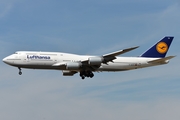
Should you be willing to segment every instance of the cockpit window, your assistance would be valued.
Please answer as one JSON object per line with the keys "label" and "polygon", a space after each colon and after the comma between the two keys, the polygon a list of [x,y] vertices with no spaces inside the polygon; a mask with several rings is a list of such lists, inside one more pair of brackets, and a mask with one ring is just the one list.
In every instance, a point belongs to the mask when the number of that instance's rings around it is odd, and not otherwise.
{"label": "cockpit window", "polygon": [[15,54],[18,54],[18,52],[15,52]]}

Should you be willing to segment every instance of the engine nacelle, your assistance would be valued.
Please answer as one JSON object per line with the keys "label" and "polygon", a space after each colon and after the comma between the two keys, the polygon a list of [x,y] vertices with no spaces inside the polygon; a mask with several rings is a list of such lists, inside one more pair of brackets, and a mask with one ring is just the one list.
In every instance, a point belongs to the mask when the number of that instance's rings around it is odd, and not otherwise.
{"label": "engine nacelle", "polygon": [[69,70],[78,70],[81,66],[83,64],[75,62],[74,62],[70,62],[66,64],[66,69]]}
{"label": "engine nacelle", "polygon": [[63,76],[73,76],[75,74],[71,71],[61,71],[63,72]]}
{"label": "engine nacelle", "polygon": [[101,57],[90,57],[88,63],[90,65],[99,65],[105,60]]}

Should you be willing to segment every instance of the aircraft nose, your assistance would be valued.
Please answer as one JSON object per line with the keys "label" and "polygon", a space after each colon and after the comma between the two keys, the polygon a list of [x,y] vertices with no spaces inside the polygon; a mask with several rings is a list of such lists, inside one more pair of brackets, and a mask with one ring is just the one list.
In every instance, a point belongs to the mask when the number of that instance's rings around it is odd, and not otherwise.
{"label": "aircraft nose", "polygon": [[17,59],[15,57],[17,56],[13,55],[12,55],[5,57],[2,61],[7,64],[12,65],[16,62],[13,60]]}
{"label": "aircraft nose", "polygon": [[7,63],[7,58],[4,58],[2,61],[5,63]]}

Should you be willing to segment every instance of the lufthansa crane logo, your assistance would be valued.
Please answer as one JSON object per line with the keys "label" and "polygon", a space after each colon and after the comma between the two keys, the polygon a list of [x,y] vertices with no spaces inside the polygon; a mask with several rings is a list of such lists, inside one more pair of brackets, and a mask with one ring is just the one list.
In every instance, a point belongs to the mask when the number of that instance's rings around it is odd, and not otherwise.
{"label": "lufthansa crane logo", "polygon": [[157,51],[162,54],[166,53],[168,49],[168,45],[164,42],[159,42],[156,46]]}

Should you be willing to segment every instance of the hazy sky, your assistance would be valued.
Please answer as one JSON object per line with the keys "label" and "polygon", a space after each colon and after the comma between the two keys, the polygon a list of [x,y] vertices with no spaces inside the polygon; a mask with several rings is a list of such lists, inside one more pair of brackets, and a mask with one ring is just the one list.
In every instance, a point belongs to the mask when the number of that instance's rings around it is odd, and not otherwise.
{"label": "hazy sky", "polygon": [[1,59],[17,51],[23,50],[46,51],[57,51],[74,53],[79,54],[87,54],[100,55],[136,45],[141,47],[122,56],[138,56],[151,46],[156,42],[165,36],[175,36],[174,40],[167,55],[177,55],[177,57],[171,60],[169,64],[162,66],[148,68],[131,71],[111,73],[112,72],[95,73],[95,78],[82,80],[77,73],[74,77],[63,77],[61,71],[37,70],[31,70],[23,69],[23,75],[19,77],[17,68],[12,67],[0,62],[0,119],[3,120],[92,120],[179,120],[180,116],[180,73],[179,75],[180,67],[179,63],[180,57],[179,51],[180,40],[180,0],[135,0],[131,1],[123,0],[32,0],[0,0],[0,57]]}

